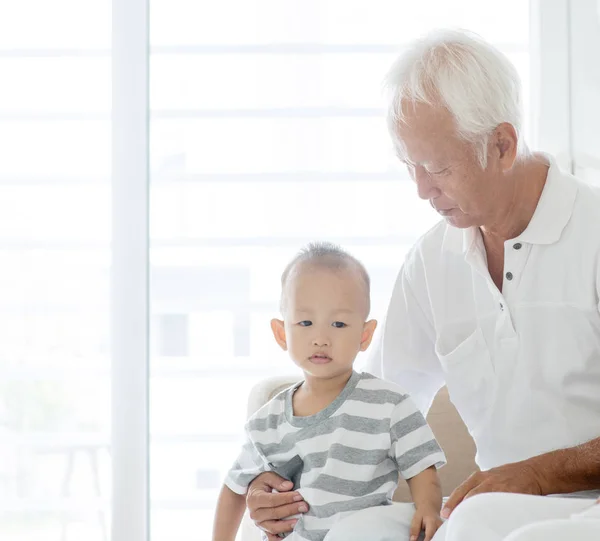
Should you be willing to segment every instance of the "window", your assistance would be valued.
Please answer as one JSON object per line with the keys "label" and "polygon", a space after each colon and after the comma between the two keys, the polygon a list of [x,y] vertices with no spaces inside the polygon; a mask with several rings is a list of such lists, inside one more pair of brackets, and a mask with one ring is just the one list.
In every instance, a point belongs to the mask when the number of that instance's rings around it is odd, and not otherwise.
{"label": "window", "polygon": [[[268,322],[277,313],[279,276],[285,264],[306,241],[324,239],[338,242],[366,263],[373,281],[373,316],[382,319],[394,278],[410,245],[438,218],[419,200],[411,183],[393,155],[383,116],[381,78],[406,42],[435,26],[461,26],[477,31],[504,50],[519,69],[528,99],[530,51],[528,2],[508,0],[499,12],[476,0],[411,2],[398,0],[219,0],[150,0],[150,339],[151,531],[153,541],[183,541],[209,538],[218,487],[238,448],[249,388],[261,378],[294,370],[272,339]],[[117,212],[111,200],[111,91],[119,87],[111,76],[111,33],[128,32],[128,28],[112,28],[110,0],[21,0],[0,6],[0,421],[0,539],[8,541],[105,541],[110,538],[111,472],[111,394],[133,404],[139,397],[126,395],[127,387],[110,385],[110,274],[117,250],[111,242],[111,214],[127,210],[128,199]],[[526,138],[532,132],[527,100]],[[144,513],[132,512],[132,520],[143,522]],[[596,20],[585,11],[587,25]]]}
{"label": "window", "polygon": [[249,389],[261,378],[295,370],[273,341],[268,321],[277,314],[280,273],[288,261],[306,241],[324,239],[338,242],[366,263],[373,278],[373,316],[382,320],[394,278],[410,245],[438,219],[426,204],[418,201],[414,187],[392,153],[385,125],[381,87],[382,77],[405,43],[433,27],[453,25],[473,29],[499,46],[516,65],[523,79],[525,96],[529,95],[529,8],[527,2],[513,0],[500,11],[473,0],[408,2],[385,0],[220,1],[152,0],[150,73],[151,133],[151,296],[153,331],[151,366],[151,462],[152,536],[156,541],[209,538],[214,505],[222,478],[237,453]]}

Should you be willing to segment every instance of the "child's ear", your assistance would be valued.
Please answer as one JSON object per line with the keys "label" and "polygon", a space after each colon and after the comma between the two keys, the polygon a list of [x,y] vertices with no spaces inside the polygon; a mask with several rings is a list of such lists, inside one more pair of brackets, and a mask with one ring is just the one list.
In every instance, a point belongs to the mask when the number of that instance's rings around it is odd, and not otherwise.
{"label": "child's ear", "polygon": [[372,340],[375,330],[377,326],[377,321],[373,319],[368,321],[364,325],[363,332],[361,338],[360,351],[365,351],[369,346]]}
{"label": "child's ear", "polygon": [[287,345],[284,321],[276,319],[271,319],[271,327],[275,340],[284,351],[287,351]]}

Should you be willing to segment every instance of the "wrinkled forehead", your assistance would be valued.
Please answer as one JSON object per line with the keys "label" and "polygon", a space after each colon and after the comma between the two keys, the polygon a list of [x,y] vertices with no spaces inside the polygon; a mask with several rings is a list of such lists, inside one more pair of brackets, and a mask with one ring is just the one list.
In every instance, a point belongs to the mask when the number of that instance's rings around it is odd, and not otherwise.
{"label": "wrinkled forehead", "polygon": [[409,163],[420,163],[447,157],[448,153],[454,153],[457,146],[465,144],[458,133],[453,116],[446,108],[408,100],[404,100],[400,106],[400,114],[395,118],[393,127],[395,151],[400,159]]}

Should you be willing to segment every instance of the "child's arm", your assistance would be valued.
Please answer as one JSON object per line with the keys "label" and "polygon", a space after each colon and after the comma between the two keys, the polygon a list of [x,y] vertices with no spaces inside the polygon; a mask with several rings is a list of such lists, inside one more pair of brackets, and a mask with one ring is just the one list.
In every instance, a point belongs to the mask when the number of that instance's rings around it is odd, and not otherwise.
{"label": "child's arm", "polygon": [[236,536],[245,510],[245,496],[235,493],[231,489],[224,485],[219,496],[215,515],[212,541],[235,541]]}
{"label": "child's arm", "polygon": [[413,477],[407,480],[416,510],[411,526],[410,537],[411,541],[416,540],[421,530],[425,530],[425,541],[429,541],[433,536],[442,523],[440,516],[442,501],[442,493],[439,479],[436,468],[432,466]]}

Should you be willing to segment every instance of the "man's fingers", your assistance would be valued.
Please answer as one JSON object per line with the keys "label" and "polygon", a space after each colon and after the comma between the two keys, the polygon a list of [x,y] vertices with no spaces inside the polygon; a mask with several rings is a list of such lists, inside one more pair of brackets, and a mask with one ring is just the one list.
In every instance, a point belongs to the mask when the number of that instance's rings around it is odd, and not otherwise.
{"label": "man's fingers", "polygon": [[422,520],[421,515],[415,514],[411,523],[410,530],[410,541],[416,541],[422,529]]}
{"label": "man's fingers", "polygon": [[258,527],[267,533],[276,536],[281,533],[292,531],[292,530],[297,522],[297,519],[292,520],[272,520],[258,523]]}
{"label": "man's fingers", "polygon": [[453,491],[441,511],[441,518],[447,519],[455,508],[473,488],[479,484],[476,474],[472,474],[469,478]]}
{"label": "man's fingers", "polygon": [[290,492],[272,493],[258,490],[250,492],[247,499],[250,500],[248,508],[253,509],[277,507],[302,501],[303,499],[301,495],[297,492]]}
{"label": "man's fingers", "polygon": [[291,490],[293,487],[293,483],[290,482],[273,472],[263,472],[251,483],[251,487],[255,483],[283,492]]}
{"label": "man's fingers", "polygon": [[496,492],[490,484],[485,484],[483,483],[476,486],[467,493],[464,498],[465,500],[479,494],[491,492]]}
{"label": "man's fingers", "polygon": [[275,507],[266,507],[257,509],[254,511],[250,511],[250,516],[251,520],[262,525],[266,521],[276,521],[281,519],[285,519],[294,515],[304,513],[309,510],[306,502],[301,502]]}

